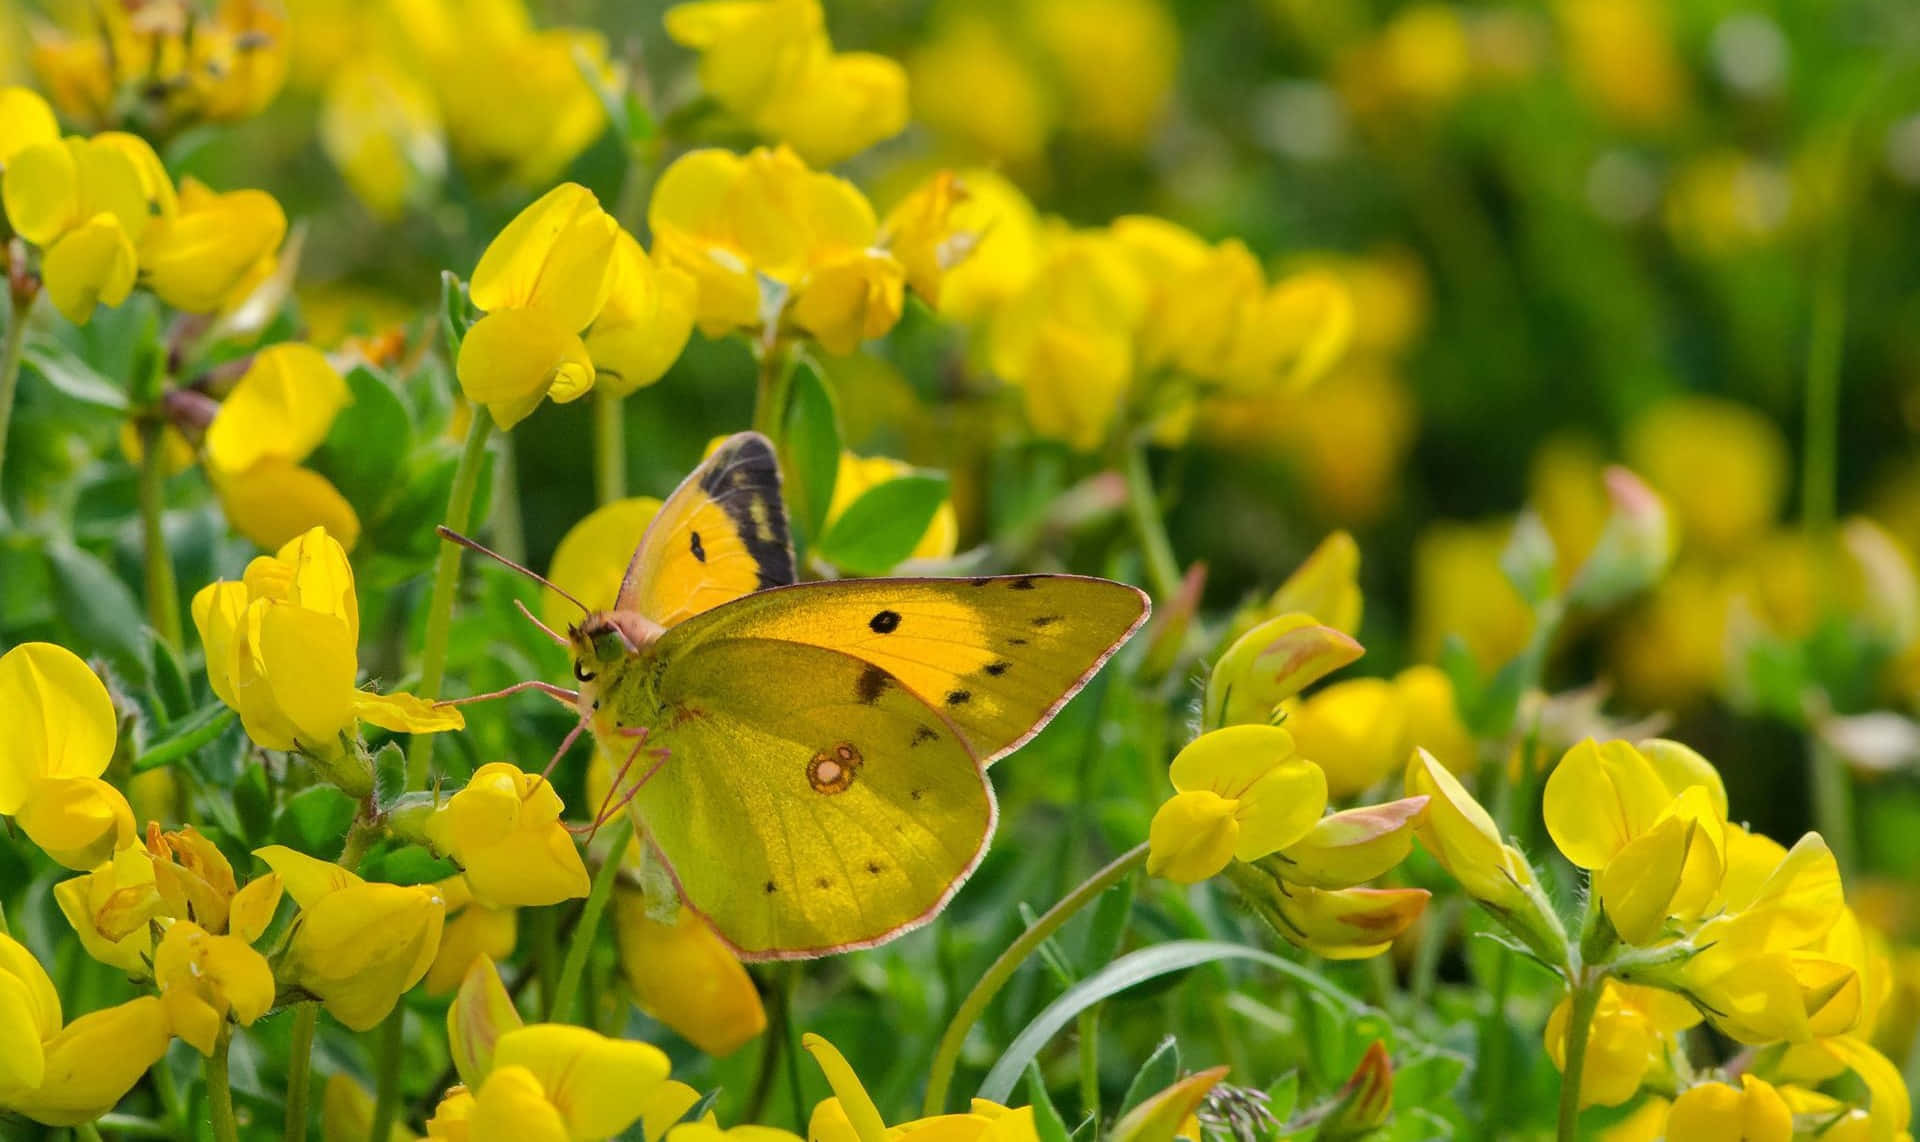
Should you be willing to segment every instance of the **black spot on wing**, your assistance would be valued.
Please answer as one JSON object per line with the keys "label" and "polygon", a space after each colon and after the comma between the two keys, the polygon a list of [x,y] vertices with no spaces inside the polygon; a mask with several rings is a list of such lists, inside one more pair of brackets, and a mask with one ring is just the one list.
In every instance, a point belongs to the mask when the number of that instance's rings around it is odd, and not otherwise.
{"label": "black spot on wing", "polygon": [[770,879],[764,882],[763,889],[764,893],[771,894],[777,892],[778,888],[775,881]]}
{"label": "black spot on wing", "polygon": [[869,628],[876,633],[883,634],[889,634],[898,629],[901,619],[900,613],[890,610],[882,610],[874,615],[869,621]]}
{"label": "black spot on wing", "polygon": [[1024,646],[1028,645],[1028,640],[1023,637],[1013,637],[1008,639],[1009,646]]}
{"label": "black spot on wing", "polygon": [[963,704],[969,701],[971,697],[970,690],[958,689],[948,693],[945,700],[948,705],[955,706]]}
{"label": "black spot on wing", "polygon": [[938,734],[934,729],[925,725],[920,725],[916,729],[909,746],[917,746],[927,742],[937,740]]}
{"label": "black spot on wing", "polygon": [[1023,576],[1012,580],[1009,584],[1010,589],[1019,590],[1034,590],[1036,586],[1034,579],[1029,576]]}
{"label": "black spot on wing", "polygon": [[986,665],[985,671],[988,675],[996,677],[1003,675],[1009,668],[1011,664],[1003,660],[993,662]]}
{"label": "black spot on wing", "polygon": [[1030,625],[1037,629],[1045,628],[1061,620],[1062,616],[1057,615],[1047,615],[1037,616],[1030,621]]}
{"label": "black spot on wing", "polygon": [[856,697],[862,704],[871,705],[877,701],[891,681],[890,675],[882,668],[867,664],[856,684]]}
{"label": "black spot on wing", "polygon": [[704,564],[707,557],[698,531],[691,531],[690,551],[697,561]]}

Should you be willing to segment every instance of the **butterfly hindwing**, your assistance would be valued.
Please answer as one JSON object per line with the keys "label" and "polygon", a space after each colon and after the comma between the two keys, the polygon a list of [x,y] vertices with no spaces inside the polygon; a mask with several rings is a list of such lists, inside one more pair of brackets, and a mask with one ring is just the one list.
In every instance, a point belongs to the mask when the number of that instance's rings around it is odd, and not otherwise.
{"label": "butterfly hindwing", "polygon": [[848,950],[884,941],[932,917],[984,854],[996,812],[981,764],[946,719],[881,668],[829,649],[755,638],[722,638],[664,656],[657,683],[657,707],[635,712],[657,720],[647,744],[670,752],[633,799],[634,810],[672,870],[688,905],[705,916],[744,959],[795,958]]}
{"label": "butterfly hindwing", "polygon": [[706,614],[663,640],[690,649],[711,639],[756,638],[822,648],[848,655],[880,669],[949,719],[982,763],[991,763],[1036,734],[1146,618],[1149,609],[1146,596],[1136,588],[1102,579],[1040,574],[962,579],[869,579],[806,583],[755,593]]}
{"label": "butterfly hindwing", "polygon": [[795,572],[774,450],[765,436],[747,431],[727,438],[664,502],[645,532],[622,581],[616,608],[637,612],[668,628],[695,615],[763,588],[792,584]]}

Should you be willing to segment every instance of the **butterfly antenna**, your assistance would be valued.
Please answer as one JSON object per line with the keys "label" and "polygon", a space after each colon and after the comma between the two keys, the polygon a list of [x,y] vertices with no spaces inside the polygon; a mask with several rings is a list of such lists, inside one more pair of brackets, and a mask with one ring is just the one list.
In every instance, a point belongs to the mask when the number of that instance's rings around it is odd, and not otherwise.
{"label": "butterfly antenna", "polygon": [[557,644],[564,647],[571,646],[568,640],[549,627],[532,613],[519,599],[513,599],[513,604],[526,619],[531,622],[550,639]]}
{"label": "butterfly antenna", "polygon": [[452,699],[442,699],[433,703],[437,707],[457,706],[501,698],[529,690],[535,690],[547,695],[569,708],[577,707],[578,692],[539,680],[528,680],[491,692]]}
{"label": "butterfly antenna", "polygon": [[[475,540],[452,530],[444,525],[438,525],[436,529],[439,535],[445,539],[475,551],[540,584],[580,608],[583,613],[591,613],[591,609],[576,597],[545,577],[481,544]],[[550,636],[554,633],[543,625],[539,624]]]}

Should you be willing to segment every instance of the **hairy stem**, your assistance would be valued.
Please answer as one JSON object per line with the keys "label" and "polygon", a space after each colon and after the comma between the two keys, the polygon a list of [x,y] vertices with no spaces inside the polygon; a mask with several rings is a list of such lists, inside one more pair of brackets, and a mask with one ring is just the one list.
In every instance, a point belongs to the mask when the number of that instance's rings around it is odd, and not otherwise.
{"label": "hairy stem", "polygon": [[595,436],[595,465],[597,504],[604,505],[626,496],[627,455],[623,399],[603,390],[595,390],[593,409]]}
{"label": "hairy stem", "polygon": [[1106,890],[1145,862],[1149,846],[1144,841],[1089,877],[1040,917],[996,959],[961,1003],[944,1032],[936,1050],[922,1111],[925,1116],[942,1114],[963,1043],[971,1029],[1007,981],[1046,939]]}
{"label": "hairy stem", "polygon": [[304,1142],[307,1134],[309,1113],[309,1090],[311,1083],[311,1054],[317,1026],[319,1006],[317,1002],[307,1001],[296,1004],[291,1034],[286,1096],[285,1142]]}
{"label": "hairy stem", "polygon": [[1123,454],[1123,473],[1128,494],[1128,514],[1145,561],[1148,581],[1157,604],[1165,605],[1174,598],[1181,585],[1181,573],[1167,534],[1149,469],[1144,441],[1136,440],[1127,445]]}
{"label": "hairy stem", "polygon": [[[438,552],[423,655],[421,680],[414,693],[428,701],[439,697],[443,685],[453,606],[463,547],[443,541]],[[475,408],[466,441],[455,473],[445,523],[452,530],[465,533],[472,524],[472,510],[493,419],[485,409]],[[414,734],[410,743],[407,762],[407,789],[424,789],[430,769],[435,739],[433,734]]]}
{"label": "hairy stem", "polygon": [[1557,1137],[1560,1142],[1577,1142],[1580,1105],[1580,1093],[1591,1026],[1604,984],[1604,977],[1598,974],[1584,975],[1573,986],[1570,1015],[1566,1032],[1565,1063],[1560,1094]]}
{"label": "hairy stem", "polygon": [[[579,920],[572,933],[558,981],[549,998],[548,1020],[565,1022],[569,1020],[599,926],[619,876],[621,861],[633,833],[633,823],[630,815],[622,814],[609,829],[610,848],[593,881]],[[586,1025],[590,1025],[593,1012],[589,1011]]]}

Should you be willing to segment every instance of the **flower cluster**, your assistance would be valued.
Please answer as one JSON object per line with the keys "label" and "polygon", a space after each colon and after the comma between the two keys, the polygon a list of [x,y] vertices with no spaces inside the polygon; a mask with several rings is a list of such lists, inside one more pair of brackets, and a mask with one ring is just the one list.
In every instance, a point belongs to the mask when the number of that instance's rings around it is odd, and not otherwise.
{"label": "flower cluster", "polygon": [[468,398],[487,407],[497,425],[510,429],[547,398],[562,403],[577,399],[598,384],[619,396],[656,381],[677,356],[690,331],[693,314],[693,281],[670,264],[659,265],[605,212],[587,189],[567,182],[532,203],[488,245],[474,272],[468,296],[485,313],[466,333],[456,365],[460,383]]}
{"label": "flower cluster", "polygon": [[33,93],[9,88],[1,100],[0,189],[11,229],[41,250],[40,271],[53,304],[73,322],[85,323],[98,305],[118,306],[139,280],[171,306],[192,313],[210,313],[232,307],[271,273],[288,224],[274,198],[256,189],[219,193],[190,178],[176,188],[151,146],[138,136],[117,132],[60,137],[52,116]]}

